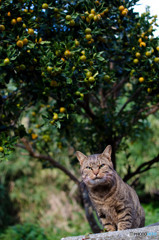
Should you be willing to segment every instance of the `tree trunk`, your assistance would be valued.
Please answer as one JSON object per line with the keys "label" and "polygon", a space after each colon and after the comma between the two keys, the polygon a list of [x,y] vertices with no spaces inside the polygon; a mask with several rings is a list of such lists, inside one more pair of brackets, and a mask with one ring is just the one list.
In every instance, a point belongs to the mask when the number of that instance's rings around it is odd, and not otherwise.
{"label": "tree trunk", "polygon": [[88,192],[86,185],[85,186],[84,182],[81,182],[80,185],[80,189],[83,202],[85,210],[86,217],[90,225],[91,229],[93,233],[97,233],[101,232],[101,228],[99,226],[95,217],[95,211],[91,202]]}
{"label": "tree trunk", "polygon": [[116,170],[116,143],[114,139],[113,138],[110,142],[110,144],[112,147],[111,161],[112,161],[114,169]]}

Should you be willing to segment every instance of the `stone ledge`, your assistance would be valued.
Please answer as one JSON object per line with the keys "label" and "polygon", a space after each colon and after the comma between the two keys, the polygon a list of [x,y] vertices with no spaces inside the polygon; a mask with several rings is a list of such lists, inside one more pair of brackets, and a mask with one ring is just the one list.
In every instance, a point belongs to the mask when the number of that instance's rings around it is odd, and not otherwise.
{"label": "stone ledge", "polygon": [[125,230],[113,232],[100,233],[96,234],[90,234],[86,236],[82,235],[84,236],[69,237],[63,238],[61,240],[99,240],[139,240],[148,240],[152,239],[155,240],[159,240],[159,227],[158,225],[156,226],[149,226],[141,228]]}

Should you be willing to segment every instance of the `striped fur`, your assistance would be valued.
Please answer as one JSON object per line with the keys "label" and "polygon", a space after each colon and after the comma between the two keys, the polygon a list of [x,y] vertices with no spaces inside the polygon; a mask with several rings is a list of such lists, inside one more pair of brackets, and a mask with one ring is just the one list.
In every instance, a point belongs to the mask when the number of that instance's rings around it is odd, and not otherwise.
{"label": "striped fur", "polygon": [[111,161],[111,147],[109,144],[106,148],[102,154],[97,154],[91,155],[87,157],[82,153],[78,151],[76,154],[81,166],[81,170],[82,178],[88,189],[91,200],[96,210],[100,220],[104,228],[108,231],[124,230],[127,229],[143,227],[145,223],[145,216],[144,211],[140,204],[138,197],[135,191],[127,184],[121,179],[113,168],[113,165]]}

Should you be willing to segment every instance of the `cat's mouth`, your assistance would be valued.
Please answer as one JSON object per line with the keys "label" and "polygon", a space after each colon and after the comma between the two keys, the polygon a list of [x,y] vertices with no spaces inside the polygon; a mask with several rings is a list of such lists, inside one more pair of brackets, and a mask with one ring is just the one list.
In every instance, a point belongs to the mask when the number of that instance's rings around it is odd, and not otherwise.
{"label": "cat's mouth", "polygon": [[101,179],[101,177],[94,177],[95,178],[91,180]]}
{"label": "cat's mouth", "polygon": [[87,185],[92,186],[103,185],[107,185],[111,184],[111,180],[110,176],[106,176],[102,177],[94,176],[96,177],[89,179],[91,178],[85,178],[84,181],[86,184]]}
{"label": "cat's mouth", "polygon": [[96,177],[92,179],[92,181],[97,182],[106,182],[107,178],[105,177],[100,178],[102,177]]}
{"label": "cat's mouth", "polygon": [[96,177],[92,179],[87,179],[87,183],[91,185],[98,185],[105,184],[106,183],[106,179],[104,178]]}

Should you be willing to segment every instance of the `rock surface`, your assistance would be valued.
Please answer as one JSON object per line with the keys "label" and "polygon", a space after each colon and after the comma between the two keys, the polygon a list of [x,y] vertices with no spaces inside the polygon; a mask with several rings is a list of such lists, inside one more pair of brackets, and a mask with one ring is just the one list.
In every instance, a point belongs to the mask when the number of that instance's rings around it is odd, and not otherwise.
{"label": "rock surface", "polygon": [[159,240],[159,227],[158,225],[156,226],[149,226],[142,228],[125,230],[121,231],[111,232],[94,234],[90,234],[85,236],[68,237],[60,239],[63,240],[139,240],[148,240],[152,239],[155,240]]}

